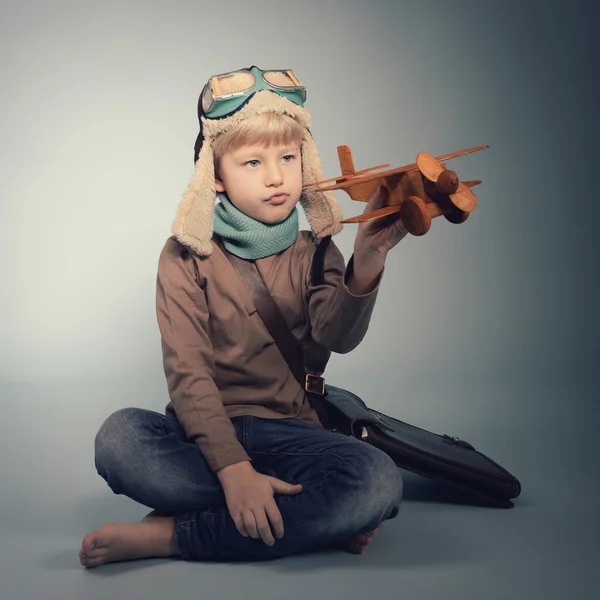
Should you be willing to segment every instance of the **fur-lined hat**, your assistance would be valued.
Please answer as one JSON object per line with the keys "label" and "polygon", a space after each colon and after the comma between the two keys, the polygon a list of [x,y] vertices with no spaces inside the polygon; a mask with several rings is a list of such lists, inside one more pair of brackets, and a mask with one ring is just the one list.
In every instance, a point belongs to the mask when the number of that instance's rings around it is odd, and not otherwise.
{"label": "fur-lined hat", "polygon": [[[200,124],[200,131],[195,147],[195,169],[190,183],[181,200],[172,228],[172,232],[180,242],[202,256],[209,256],[212,252],[213,247],[212,243],[214,210],[216,199],[214,159],[212,143],[216,137],[248,118],[267,112],[288,115],[298,121],[304,128],[301,146],[303,184],[324,180],[318,150],[310,132],[310,114],[305,108],[270,90],[262,90],[253,94],[242,107],[227,117],[212,119],[205,117],[200,99],[198,113]],[[300,202],[316,240],[337,234],[342,228],[342,215],[341,210],[332,192],[324,192],[305,187],[300,198]]]}

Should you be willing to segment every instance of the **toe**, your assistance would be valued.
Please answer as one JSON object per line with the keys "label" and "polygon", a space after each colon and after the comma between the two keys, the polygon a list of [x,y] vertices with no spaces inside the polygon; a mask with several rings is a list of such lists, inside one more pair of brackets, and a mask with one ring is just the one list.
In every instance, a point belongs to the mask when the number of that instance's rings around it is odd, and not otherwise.
{"label": "toe", "polygon": [[354,550],[356,554],[361,554],[365,552],[366,550],[366,546],[365,544],[357,543],[354,546]]}
{"label": "toe", "polygon": [[93,531],[86,536],[83,541],[82,546],[82,551],[87,554],[95,550],[99,545],[98,535],[98,531]]}
{"label": "toe", "polygon": [[86,568],[93,568],[98,566],[102,564],[103,563],[102,559],[98,558],[94,559],[89,558],[82,562],[82,565]]}
{"label": "toe", "polygon": [[99,536],[97,531],[89,534],[84,540],[80,553],[80,557],[84,557],[90,560],[103,559],[107,552],[107,547],[103,540]]}

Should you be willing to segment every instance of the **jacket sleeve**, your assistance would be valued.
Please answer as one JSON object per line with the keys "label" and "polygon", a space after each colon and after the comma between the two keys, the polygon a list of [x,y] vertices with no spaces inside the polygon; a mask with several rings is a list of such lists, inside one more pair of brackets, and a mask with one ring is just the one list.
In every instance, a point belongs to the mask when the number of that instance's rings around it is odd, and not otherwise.
{"label": "jacket sleeve", "polygon": [[230,464],[250,459],[237,437],[232,423],[226,412],[214,379],[214,367],[212,347],[208,329],[209,314],[203,289],[197,284],[194,260],[177,241],[170,239],[160,255],[158,269],[156,299],[157,318],[161,336],[163,363],[169,394],[176,414],[188,438],[196,443],[212,470],[216,471]]}
{"label": "jacket sleeve", "polygon": [[308,269],[308,281],[307,285],[308,311],[314,341],[335,353],[347,353],[357,347],[366,334],[374,307],[383,273],[380,276],[375,287],[370,293],[359,296],[353,295],[345,285],[353,266],[353,256],[347,266],[340,251],[331,239],[324,255],[324,276],[321,282],[313,282],[311,276],[312,269]]}

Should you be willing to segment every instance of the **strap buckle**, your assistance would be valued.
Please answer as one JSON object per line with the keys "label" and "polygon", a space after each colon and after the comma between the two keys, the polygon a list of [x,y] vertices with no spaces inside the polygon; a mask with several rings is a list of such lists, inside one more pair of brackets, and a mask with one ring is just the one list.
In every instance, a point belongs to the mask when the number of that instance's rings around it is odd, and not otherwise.
{"label": "strap buckle", "polygon": [[305,380],[305,389],[307,392],[321,396],[325,396],[325,378],[308,373],[307,372]]}

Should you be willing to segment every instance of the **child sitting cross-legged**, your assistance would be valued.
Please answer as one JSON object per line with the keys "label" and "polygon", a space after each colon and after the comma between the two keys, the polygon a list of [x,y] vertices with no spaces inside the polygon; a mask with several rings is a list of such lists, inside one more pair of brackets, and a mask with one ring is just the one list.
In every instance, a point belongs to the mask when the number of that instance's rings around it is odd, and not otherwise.
{"label": "child sitting cross-legged", "polygon": [[[227,252],[256,266],[295,338],[311,351],[345,353],[354,349],[366,335],[388,252],[407,234],[398,218],[359,224],[349,264],[332,241],[324,247],[322,280],[310,277],[317,244],[341,231],[341,212],[332,194],[302,185],[323,179],[319,158],[309,127],[304,90],[292,72],[263,71],[254,67],[210,78],[199,99],[200,132],[195,151],[195,171],[159,260],[156,303],[170,401],[164,414],[140,408],[124,408],[108,416],[95,438],[96,468],[112,490],[154,510],[138,523],[108,523],[85,536],[80,553],[81,564],[89,568],[108,562],[160,556],[189,560],[260,560],[331,547],[361,554],[382,522],[397,516],[402,496],[402,478],[390,456],[364,442],[328,429],[316,414],[306,390],[299,385],[253,304],[251,295],[228,259]],[[369,211],[384,205],[386,190],[378,190],[367,205]],[[301,205],[312,230],[299,232],[297,204]],[[328,384],[329,395],[347,393]]]}

